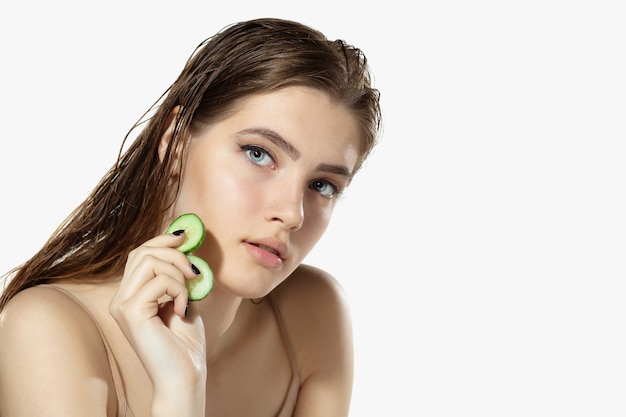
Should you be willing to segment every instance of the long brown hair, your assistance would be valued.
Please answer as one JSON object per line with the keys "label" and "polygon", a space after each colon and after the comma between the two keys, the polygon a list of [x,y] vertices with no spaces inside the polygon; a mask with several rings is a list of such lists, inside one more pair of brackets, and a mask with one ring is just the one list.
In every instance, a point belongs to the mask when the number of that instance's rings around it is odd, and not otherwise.
{"label": "long brown hair", "polygon": [[[201,131],[204,127],[226,116],[242,98],[292,85],[300,85],[320,89],[350,110],[360,123],[362,134],[360,157],[354,172],[359,169],[374,146],[380,129],[381,119],[378,90],[372,88],[368,64],[362,51],[340,40],[332,41],[316,30],[296,22],[279,19],[257,19],[231,25],[201,43],[191,56],[178,78],[130,130],[124,139],[117,161],[83,203],[72,212],[37,253],[29,260],[5,275],[6,287],[0,298],[0,311],[15,294],[29,287],[58,280],[104,279],[111,274],[122,270],[129,252],[140,244],[159,233],[168,207],[172,204],[178,184],[174,184],[174,193],[170,181],[173,166],[172,151],[185,152],[185,134]],[[178,108],[173,135],[162,161],[158,154],[158,144],[175,108]],[[122,150],[131,134],[146,124],[126,151]]]}

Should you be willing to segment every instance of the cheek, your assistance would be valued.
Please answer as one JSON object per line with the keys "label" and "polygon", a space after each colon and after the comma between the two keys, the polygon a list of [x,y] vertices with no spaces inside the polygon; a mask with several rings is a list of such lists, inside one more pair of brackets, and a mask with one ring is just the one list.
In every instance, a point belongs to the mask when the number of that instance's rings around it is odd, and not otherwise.
{"label": "cheek", "polygon": [[325,232],[330,222],[334,206],[330,205],[326,206],[320,206],[318,202],[312,202],[309,206],[306,202],[304,212],[305,216],[302,228],[298,231],[294,237],[302,248],[308,253],[317,243]]}
{"label": "cheek", "polygon": [[203,216],[204,223],[211,224],[220,224],[230,217],[253,209],[254,202],[259,200],[253,182],[241,178],[237,171],[222,160],[205,158],[190,158],[187,170],[183,182],[178,202],[178,211],[185,210],[194,210]]}

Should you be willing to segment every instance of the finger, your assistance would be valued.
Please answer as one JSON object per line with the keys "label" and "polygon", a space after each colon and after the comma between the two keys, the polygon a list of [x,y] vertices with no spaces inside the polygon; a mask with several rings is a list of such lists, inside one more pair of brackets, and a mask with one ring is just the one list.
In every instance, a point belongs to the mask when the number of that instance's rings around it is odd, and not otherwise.
{"label": "finger", "polygon": [[141,258],[142,254],[149,253],[154,249],[163,249],[167,248],[170,249],[178,247],[184,240],[184,235],[178,235],[168,234],[158,236],[146,241],[129,252],[127,262],[128,264]]}
{"label": "finger", "polygon": [[142,244],[142,246],[155,247],[166,247],[175,248],[179,246],[185,241],[185,236],[184,231],[179,234],[174,234],[174,233],[158,235],[148,240]]}
{"label": "finger", "polygon": [[185,283],[185,276],[196,276],[188,259],[182,254],[173,254],[173,257],[163,251],[153,250],[142,256],[134,266],[129,266],[130,269],[125,272],[124,278],[120,286],[121,291],[131,296],[141,287],[158,275],[166,275],[171,277],[181,283]]}
{"label": "finger", "polygon": [[141,287],[134,298],[139,305],[145,305],[150,311],[150,316],[157,315],[159,308],[158,300],[166,296],[171,298],[174,308],[175,313],[181,317],[185,317],[188,303],[188,291],[185,285],[167,275],[158,275]]}
{"label": "finger", "polygon": [[162,260],[175,266],[188,278],[192,278],[196,275],[186,255],[180,251],[167,247],[152,247],[143,245],[130,252],[126,265],[126,269],[130,271],[137,269],[140,263],[144,261],[144,258],[150,256]]}

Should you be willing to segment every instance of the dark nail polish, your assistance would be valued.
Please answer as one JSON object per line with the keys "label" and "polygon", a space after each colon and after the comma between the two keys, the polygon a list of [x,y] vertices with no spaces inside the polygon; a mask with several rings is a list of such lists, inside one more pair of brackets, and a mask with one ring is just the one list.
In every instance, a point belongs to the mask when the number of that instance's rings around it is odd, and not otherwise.
{"label": "dark nail polish", "polygon": [[188,307],[189,307],[187,304],[184,315],[186,318],[188,315]]}
{"label": "dark nail polish", "polygon": [[179,236],[183,234],[184,232],[184,230],[177,230],[171,233],[175,236]]}
{"label": "dark nail polish", "polygon": [[191,264],[191,267],[193,271],[196,275],[199,275],[200,274],[200,270],[193,264]]}

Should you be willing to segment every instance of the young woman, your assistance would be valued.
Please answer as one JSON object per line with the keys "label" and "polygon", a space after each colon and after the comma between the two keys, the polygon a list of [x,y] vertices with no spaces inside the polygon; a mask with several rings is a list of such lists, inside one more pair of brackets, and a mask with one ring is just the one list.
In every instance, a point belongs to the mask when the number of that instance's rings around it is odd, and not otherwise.
{"label": "young woman", "polygon": [[[0,303],[0,413],[1,417],[74,416],[307,416],[346,416],[349,410],[353,372],[350,322],[339,284],[323,270],[300,264],[325,231],[339,195],[347,187],[376,142],[380,125],[379,93],[371,85],[367,62],[360,50],[340,41],[329,41],[319,32],[296,22],[274,19],[260,19],[231,25],[199,46],[178,78],[145,117],[145,127],[85,201],[68,218],[37,254],[9,275]],[[207,261],[215,275],[215,287],[203,301],[189,302],[185,281],[196,277],[196,269],[177,247],[185,240],[185,232],[164,233],[171,221],[182,213],[197,213],[206,226],[206,240],[194,253]]]}

